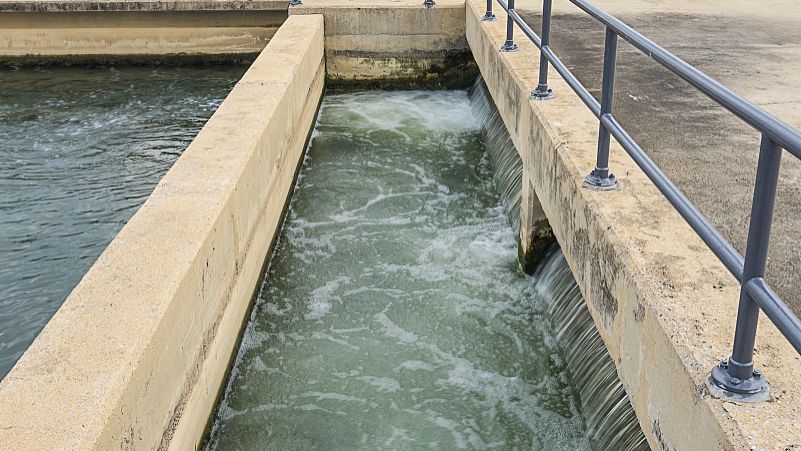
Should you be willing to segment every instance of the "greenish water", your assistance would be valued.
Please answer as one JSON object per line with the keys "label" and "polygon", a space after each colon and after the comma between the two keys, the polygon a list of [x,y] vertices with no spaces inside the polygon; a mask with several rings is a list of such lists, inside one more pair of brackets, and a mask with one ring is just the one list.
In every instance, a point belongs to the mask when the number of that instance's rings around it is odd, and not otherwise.
{"label": "greenish water", "polygon": [[590,448],[564,367],[556,351],[546,317],[547,306],[531,279],[518,270],[516,238],[493,186],[493,173],[485,151],[479,115],[465,92],[370,92],[327,96],[283,230],[243,340],[207,446],[211,449],[339,450],[500,449],[576,450]]}
{"label": "greenish water", "polygon": [[187,67],[44,68],[0,69],[0,231],[0,379],[7,373],[109,242],[145,200],[161,177],[178,157],[247,68],[243,66],[199,66]]}

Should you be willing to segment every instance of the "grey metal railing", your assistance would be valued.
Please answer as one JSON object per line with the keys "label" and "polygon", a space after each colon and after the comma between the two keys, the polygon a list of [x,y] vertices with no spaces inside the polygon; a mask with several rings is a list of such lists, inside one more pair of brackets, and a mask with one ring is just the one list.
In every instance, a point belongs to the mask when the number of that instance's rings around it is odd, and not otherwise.
{"label": "grey metal railing", "polygon": [[[801,159],[801,133],[738,95],[694,67],[669,52],[613,16],[585,0],[569,0],[606,27],[601,99],[599,103],[550,48],[552,0],[543,0],[542,28],[539,36],[514,10],[514,0],[495,0],[507,13],[506,39],[500,51],[515,51],[514,24],[540,49],[539,82],[530,97],[539,100],[546,100],[554,96],[548,85],[549,62],[599,120],[599,133],[596,166],[585,178],[585,186],[590,189],[608,190],[617,188],[618,182],[608,168],[610,136],[614,137],[699,236],[741,284],[738,314],[731,357],[712,369],[708,380],[710,389],[718,395],[756,403],[767,398],[769,390],[765,377],[754,368],[753,355],[758,317],[760,308],[801,355],[801,321],[766,283],[764,279],[782,149]],[[738,252],[679,190],[627,132],[613,115],[614,84],[618,36],[687,82],[761,133],[761,142],[745,259]],[[496,20],[492,8],[493,0],[487,0],[487,11],[482,21]]]}

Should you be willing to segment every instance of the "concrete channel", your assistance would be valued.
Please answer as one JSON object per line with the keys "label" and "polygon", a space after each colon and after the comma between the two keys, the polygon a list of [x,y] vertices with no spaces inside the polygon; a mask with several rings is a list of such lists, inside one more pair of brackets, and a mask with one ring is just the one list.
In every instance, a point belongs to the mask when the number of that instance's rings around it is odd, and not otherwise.
{"label": "concrete channel", "polygon": [[287,8],[274,2],[81,2],[61,1],[26,2],[0,1],[0,63],[11,64],[168,60],[174,58],[258,58],[144,204],[96,262],[0,386],[0,449],[189,449],[198,447],[218,398],[258,281],[277,233],[325,86],[449,86],[478,67],[524,163],[522,236],[544,212],[572,270],[652,449],[675,450],[718,449],[791,449],[801,445],[801,382],[794,376],[801,359],[768,320],[760,322],[756,360],[775,390],[768,403],[737,404],[712,398],[704,385],[708,370],[730,351],[739,286],[620,147],[613,142],[611,162],[624,187],[611,193],[583,190],[582,177],[594,167],[597,121],[558,75],[550,76],[556,99],[546,102],[530,101],[529,94],[536,85],[537,61],[534,45],[520,39],[520,52],[499,53],[506,21],[482,22],[486,1],[441,0],[431,9],[414,0],[312,0]]}

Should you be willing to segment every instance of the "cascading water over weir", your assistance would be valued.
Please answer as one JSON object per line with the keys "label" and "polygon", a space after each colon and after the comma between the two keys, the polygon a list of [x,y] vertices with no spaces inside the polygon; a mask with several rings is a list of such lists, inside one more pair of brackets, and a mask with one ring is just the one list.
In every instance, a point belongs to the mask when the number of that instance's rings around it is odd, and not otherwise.
{"label": "cascading water over weir", "polygon": [[482,121],[481,133],[493,171],[493,177],[495,188],[501,199],[510,222],[516,233],[519,234],[520,217],[522,194],[521,186],[523,170],[522,161],[495,105],[490,97],[482,78],[478,77],[469,91],[469,95],[472,106]]}
{"label": "cascading water over weir", "polygon": [[[103,7],[80,1],[10,2],[4,8],[0,64],[12,79],[29,77],[16,67],[46,63],[34,81],[9,90],[0,120],[11,138],[6,187],[5,279],[7,326],[0,329],[0,449],[238,449],[369,450],[474,449],[605,450],[785,449],[799,445],[801,384],[793,375],[801,334],[793,255],[798,159],[778,165],[781,154],[801,155],[797,100],[775,105],[792,80],[782,39],[796,30],[786,11],[760,10],[761,21],[732,9],[724,19],[706,7],[675,18],[669,7],[646,11],[611,8],[618,18],[585,0],[573,0],[552,10],[551,0],[515,8],[513,1],[398,2],[394,0],[289,2],[142,2]],[[770,45],[734,58],[761,66],[768,82],[748,92],[753,73],[724,71],[717,46],[687,52],[709,75],[667,51],[684,26],[713,15],[735,31],[699,30],[692,37],[712,36],[721,49],[742,48],[741,35]],[[200,62],[223,75],[239,61],[251,63],[210,94],[183,69],[165,67]],[[185,84],[191,91],[151,99],[154,90],[118,77],[129,71],[148,71],[171,93]],[[55,70],[75,80],[65,102],[30,102],[24,89],[65,91]],[[745,406],[725,398],[756,393],[769,399]],[[663,69],[690,83],[676,102],[676,86]],[[108,75],[108,89],[97,88],[94,64]],[[752,134],[734,133],[717,109]],[[732,169],[738,177],[721,176],[720,167]],[[637,18],[642,33],[624,23]]]}
{"label": "cascading water over weir", "polygon": [[[561,251],[554,248],[534,274],[536,295],[548,308],[548,317],[552,324],[556,345],[561,351],[579,400],[587,434],[594,449],[601,450],[647,450],[648,445],[611,358],[585,304],[577,284]],[[480,115],[483,126],[482,133],[487,153],[493,169],[495,186],[501,198],[511,224],[517,229],[520,222],[522,161],[501,118],[480,76],[470,90],[471,102]]]}

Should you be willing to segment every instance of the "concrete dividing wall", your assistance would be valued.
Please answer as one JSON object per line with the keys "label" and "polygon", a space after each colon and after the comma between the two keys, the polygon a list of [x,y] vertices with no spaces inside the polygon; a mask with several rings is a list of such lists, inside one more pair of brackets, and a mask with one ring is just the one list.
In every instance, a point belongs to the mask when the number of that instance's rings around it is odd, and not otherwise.
{"label": "concrete dividing wall", "polygon": [[464,35],[465,11],[463,0],[439,0],[434,8],[426,8],[421,0],[305,0],[302,6],[289,7],[289,15],[320,14],[325,15],[327,78],[333,85],[361,81],[377,87],[395,89],[420,86],[463,86],[472,82],[475,72]]}
{"label": "concrete dividing wall", "polygon": [[220,390],[238,336],[291,189],[322,94],[324,75],[322,16],[312,15],[288,20],[143,205],[96,262],[0,386],[0,449],[191,449],[197,445]]}
{"label": "concrete dividing wall", "polygon": [[107,2],[85,2],[80,0],[27,2],[12,0],[0,1],[0,65],[49,63],[68,64],[91,62],[171,61],[167,57],[215,57],[259,54],[287,16],[287,2],[271,0],[241,2],[210,2],[187,0],[172,2],[125,1]]}
{"label": "concrete dividing wall", "polygon": [[740,288],[730,275],[621,148],[613,142],[610,167],[622,182],[622,188],[612,192],[590,191],[582,187],[583,178],[594,166],[599,122],[552,69],[549,81],[557,97],[544,103],[530,100],[529,95],[537,84],[537,49],[516,30],[520,51],[508,54],[497,51],[504,40],[506,15],[501,11],[497,22],[480,22],[487,3],[481,0],[467,0],[466,37],[476,61],[524,163],[524,186],[531,184],[547,216],[613,360],[652,448],[669,450],[758,449],[794,449],[801,446],[801,379],[796,377],[801,359],[764,315],[759,327],[755,359],[774,389],[770,401],[757,404],[739,405],[711,398],[704,383],[711,368],[730,353]]}

